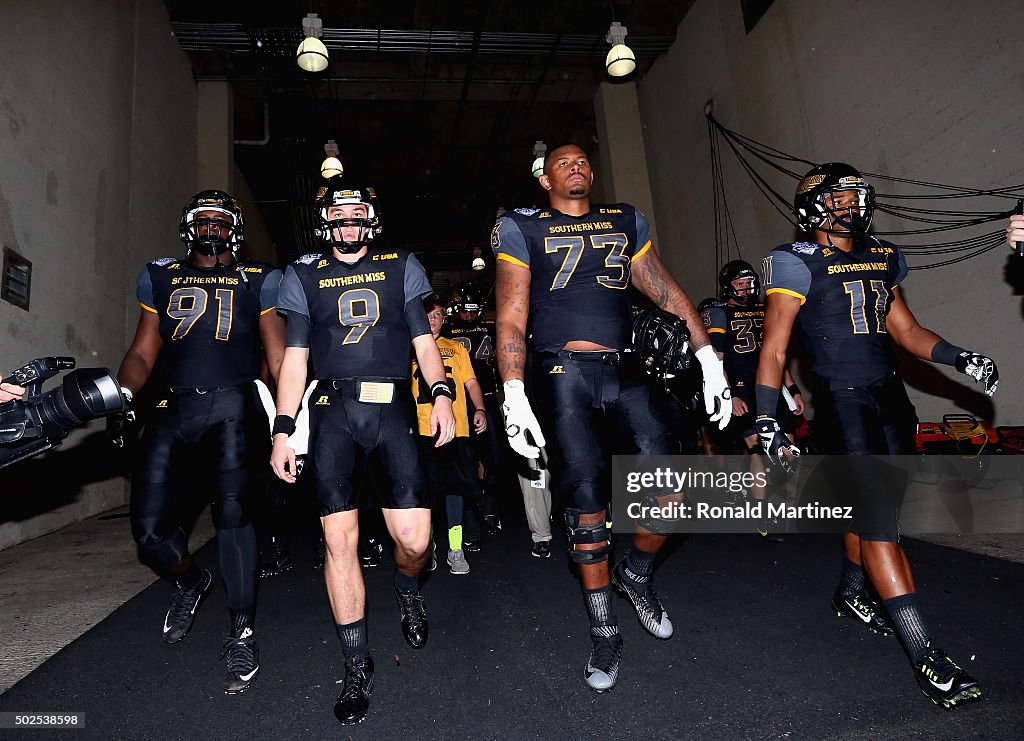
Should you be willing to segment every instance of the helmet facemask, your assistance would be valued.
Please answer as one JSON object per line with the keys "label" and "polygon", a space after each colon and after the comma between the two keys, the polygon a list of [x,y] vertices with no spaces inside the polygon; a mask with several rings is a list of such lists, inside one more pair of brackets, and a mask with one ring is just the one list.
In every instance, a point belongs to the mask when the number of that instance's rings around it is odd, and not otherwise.
{"label": "helmet facemask", "polygon": [[225,192],[217,190],[205,190],[195,195],[183,209],[179,223],[179,237],[187,245],[188,255],[194,253],[216,258],[229,250],[237,260],[237,252],[244,239],[244,219],[240,206],[234,198]]}
{"label": "helmet facemask", "polygon": [[[750,264],[742,260],[735,260],[726,264],[720,272],[719,277],[720,295],[721,299],[727,301],[731,300],[745,306],[752,306],[758,303],[761,288],[759,276]],[[749,288],[738,289],[732,284],[739,279],[750,279]]]}
{"label": "helmet facemask", "polygon": [[[875,196],[873,187],[861,181],[862,185],[851,186],[838,185],[825,189],[815,197],[813,205],[822,218],[817,228],[835,234],[863,235],[868,231],[873,215]],[[856,194],[857,200],[856,204],[837,208],[832,205],[842,192],[852,192]]]}
{"label": "helmet facemask", "polygon": [[[371,188],[359,189],[343,189],[339,187],[326,187],[318,198],[319,209],[318,214],[319,223],[316,232],[317,236],[330,247],[336,249],[343,254],[356,254],[380,233],[379,213],[375,205],[375,194]],[[331,219],[329,214],[333,208],[340,206],[354,206],[359,204],[365,208],[365,216],[342,216]],[[342,228],[356,228],[358,236],[355,240],[344,240]]]}

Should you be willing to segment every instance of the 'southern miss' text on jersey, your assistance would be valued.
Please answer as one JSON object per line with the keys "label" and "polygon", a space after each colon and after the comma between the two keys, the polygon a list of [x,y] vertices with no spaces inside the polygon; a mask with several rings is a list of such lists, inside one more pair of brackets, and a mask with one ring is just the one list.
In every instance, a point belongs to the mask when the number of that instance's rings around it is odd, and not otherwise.
{"label": "'southern miss' text on jersey", "polygon": [[241,261],[229,267],[199,268],[184,260],[163,258],[148,263],[140,272],[137,279],[137,298],[143,309],[159,315],[159,334],[163,341],[158,363],[162,378],[170,387],[213,388],[249,383],[258,377],[260,366],[260,316],[276,308],[281,272],[269,264]]}
{"label": "'southern miss' text on jersey", "polygon": [[763,327],[765,308],[761,303],[749,307],[726,304],[708,308],[703,312],[702,317],[714,350],[723,353],[723,365],[734,393],[754,393],[754,380],[763,341]]}
{"label": "'southern miss' text on jersey", "polygon": [[907,275],[906,261],[896,245],[870,237],[859,241],[851,252],[846,253],[833,247],[809,243],[791,243],[775,248],[764,258],[763,271],[766,294],[783,293],[799,298],[801,305],[796,321],[804,344],[814,360],[813,370],[834,388],[871,385],[891,375],[895,369],[895,360],[885,322],[894,296],[893,290]]}
{"label": "'southern miss' text on jersey", "polygon": [[305,255],[286,268],[279,299],[279,310],[291,319],[291,313],[308,318],[310,326],[309,346],[317,379],[336,379],[366,377],[406,379],[410,375],[411,339],[419,334],[430,333],[421,299],[432,291],[424,270],[413,254],[403,249],[384,249],[371,247],[357,262],[349,264],[326,254]]}
{"label": "'southern miss' text on jersey", "polygon": [[649,223],[631,204],[620,204],[594,205],[587,214],[577,217],[566,215],[555,209],[516,209],[500,217],[492,232],[491,242],[496,258],[529,268],[531,272],[530,303],[530,327],[532,347],[541,351],[556,351],[572,340],[590,341],[613,349],[628,349],[631,345],[630,299],[627,289],[630,283],[631,263],[651,247]]}

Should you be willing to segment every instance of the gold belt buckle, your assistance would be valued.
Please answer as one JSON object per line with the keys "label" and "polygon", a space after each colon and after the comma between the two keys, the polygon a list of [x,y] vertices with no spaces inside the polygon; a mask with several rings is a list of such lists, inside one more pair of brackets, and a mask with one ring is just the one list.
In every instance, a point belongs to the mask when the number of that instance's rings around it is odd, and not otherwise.
{"label": "gold belt buckle", "polygon": [[358,401],[366,403],[385,404],[391,403],[394,396],[395,384],[392,382],[383,382],[361,381],[359,384]]}

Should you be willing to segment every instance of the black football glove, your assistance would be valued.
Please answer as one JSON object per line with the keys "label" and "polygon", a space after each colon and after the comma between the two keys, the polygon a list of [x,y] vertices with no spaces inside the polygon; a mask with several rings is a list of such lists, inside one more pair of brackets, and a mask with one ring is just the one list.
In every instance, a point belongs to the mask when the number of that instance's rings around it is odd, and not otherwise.
{"label": "black football glove", "polygon": [[956,357],[954,365],[957,371],[985,384],[985,394],[991,396],[997,391],[999,375],[996,365],[992,359],[982,354],[966,351],[961,353]]}
{"label": "black football glove", "polygon": [[774,417],[759,417],[754,425],[764,451],[770,462],[788,475],[793,472],[795,465],[795,459],[800,456],[800,449],[787,438],[783,433],[780,426]]}
{"label": "black football glove", "polygon": [[136,414],[132,408],[133,396],[131,391],[122,386],[121,391],[125,401],[125,410],[106,417],[106,431],[113,445],[119,448],[125,447],[125,437],[131,435],[136,418]]}

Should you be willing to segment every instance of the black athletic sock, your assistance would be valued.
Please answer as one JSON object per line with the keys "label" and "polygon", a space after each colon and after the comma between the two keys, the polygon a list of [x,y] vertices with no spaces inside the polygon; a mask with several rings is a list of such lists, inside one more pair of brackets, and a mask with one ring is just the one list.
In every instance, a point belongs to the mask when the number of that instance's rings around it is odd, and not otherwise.
{"label": "black athletic sock", "polygon": [[626,556],[626,575],[632,580],[639,583],[643,583],[649,581],[649,577],[653,572],[653,566],[656,553],[647,552],[634,545],[628,549]]}
{"label": "black athletic sock", "polygon": [[366,623],[364,617],[352,623],[335,625],[341,642],[344,655],[346,660],[353,658],[362,659],[369,655]]}
{"label": "black athletic sock", "polygon": [[584,589],[583,593],[590,622],[592,635],[612,635],[618,633],[617,620],[611,608],[611,593],[609,585],[605,587],[591,590]]}
{"label": "black athletic sock", "polygon": [[865,587],[865,573],[862,566],[853,562],[844,555],[840,582],[837,588],[837,593],[843,597],[848,597],[863,591]]}
{"label": "black athletic sock", "polygon": [[188,568],[183,572],[175,576],[175,583],[178,588],[183,591],[188,591],[195,588],[200,582],[204,571],[196,564],[194,560],[190,560]]}
{"label": "black athletic sock", "polygon": [[230,609],[232,628],[232,636],[236,637],[240,637],[246,628],[254,632],[254,607],[250,606],[246,608],[236,609]]}
{"label": "black athletic sock", "polygon": [[929,646],[930,642],[929,633],[919,609],[917,595],[913,592],[882,601],[912,661],[915,665],[921,661]]}
{"label": "black athletic sock", "polygon": [[405,594],[409,594],[417,591],[419,584],[419,578],[417,575],[409,576],[396,569],[394,577],[394,583],[396,588],[401,592]]}

